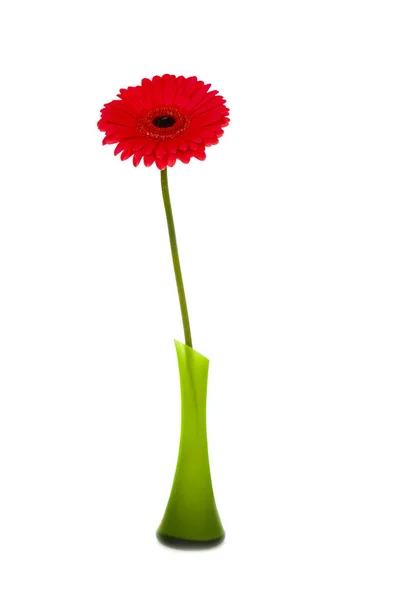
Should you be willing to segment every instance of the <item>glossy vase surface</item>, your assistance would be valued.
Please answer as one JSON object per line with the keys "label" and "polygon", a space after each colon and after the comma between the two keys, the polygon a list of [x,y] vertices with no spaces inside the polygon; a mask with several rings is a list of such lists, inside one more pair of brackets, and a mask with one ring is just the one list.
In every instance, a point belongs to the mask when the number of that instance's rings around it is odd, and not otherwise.
{"label": "glossy vase surface", "polygon": [[224,532],[214,498],[209,462],[206,423],[206,406],[209,360],[189,346],[175,340],[179,369],[181,396],[181,429],[178,459],[171,492],[164,516],[157,532],[157,537],[162,543],[178,547],[205,547],[219,544],[224,538]]}

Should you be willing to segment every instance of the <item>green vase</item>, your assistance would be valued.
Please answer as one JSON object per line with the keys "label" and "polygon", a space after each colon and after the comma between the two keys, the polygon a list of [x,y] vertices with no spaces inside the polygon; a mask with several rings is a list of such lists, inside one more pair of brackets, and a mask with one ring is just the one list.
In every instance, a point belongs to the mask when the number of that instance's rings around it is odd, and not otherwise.
{"label": "green vase", "polygon": [[157,531],[157,537],[162,543],[177,547],[206,547],[216,545],[223,541],[225,534],[218,513],[214,497],[209,463],[206,427],[206,402],[209,360],[188,346],[175,340],[180,377],[181,397],[181,432],[178,459],[172,488],[163,519]]}

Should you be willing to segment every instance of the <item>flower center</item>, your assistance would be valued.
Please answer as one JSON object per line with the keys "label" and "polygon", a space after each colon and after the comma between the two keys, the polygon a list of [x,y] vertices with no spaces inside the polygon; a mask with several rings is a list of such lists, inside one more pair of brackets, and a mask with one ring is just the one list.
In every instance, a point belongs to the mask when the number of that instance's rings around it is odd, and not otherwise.
{"label": "flower center", "polygon": [[174,107],[164,105],[159,107],[154,108],[138,117],[136,123],[137,128],[142,135],[148,137],[161,140],[171,139],[181,135],[190,127],[190,120],[181,111]]}
{"label": "flower center", "polygon": [[174,125],[176,121],[174,117],[170,115],[160,115],[153,119],[153,123],[156,127],[163,128],[168,128]]}

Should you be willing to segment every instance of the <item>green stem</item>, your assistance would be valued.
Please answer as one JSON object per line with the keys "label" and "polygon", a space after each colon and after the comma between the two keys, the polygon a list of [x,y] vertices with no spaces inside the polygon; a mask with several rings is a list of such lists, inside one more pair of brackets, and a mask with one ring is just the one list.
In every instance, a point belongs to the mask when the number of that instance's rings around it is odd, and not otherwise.
{"label": "green stem", "polygon": [[177,287],[182,318],[186,345],[192,348],[192,342],[188,312],[180,263],[175,230],[171,204],[168,185],[167,168],[161,171],[161,184],[165,210],[167,221],[171,250],[174,269]]}

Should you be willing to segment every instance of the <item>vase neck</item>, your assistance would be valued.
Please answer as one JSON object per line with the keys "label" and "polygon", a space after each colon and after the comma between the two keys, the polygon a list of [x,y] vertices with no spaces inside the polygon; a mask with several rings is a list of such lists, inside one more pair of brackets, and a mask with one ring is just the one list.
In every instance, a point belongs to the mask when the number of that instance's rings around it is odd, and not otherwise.
{"label": "vase neck", "polygon": [[182,421],[181,434],[181,443],[190,438],[192,445],[195,439],[206,444],[206,403],[208,378],[209,360],[201,354],[184,344],[175,340],[180,378],[181,400],[181,417]]}

